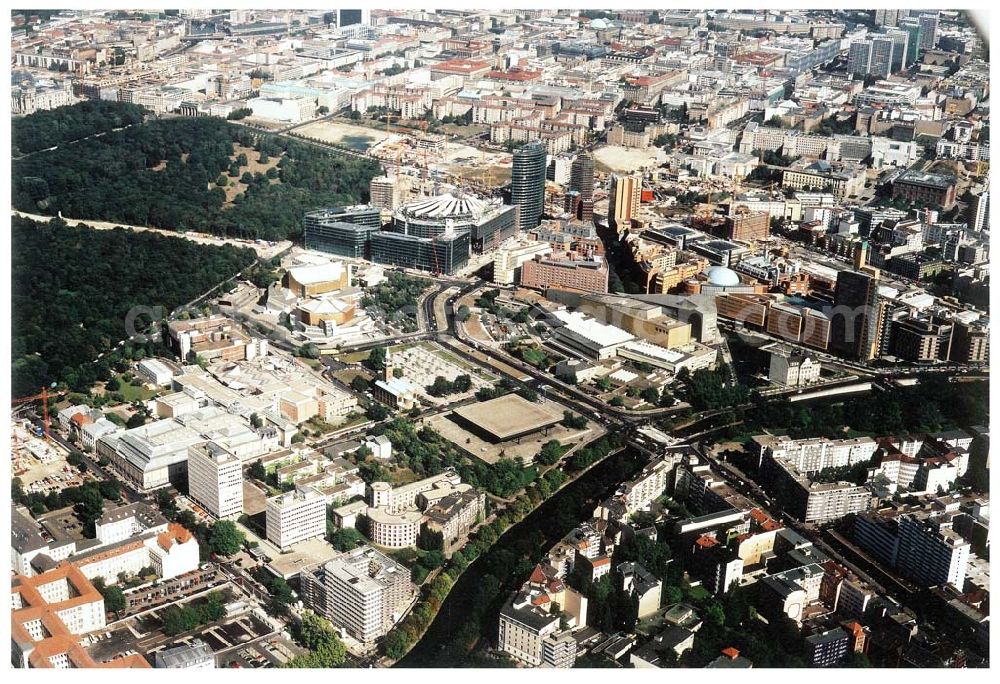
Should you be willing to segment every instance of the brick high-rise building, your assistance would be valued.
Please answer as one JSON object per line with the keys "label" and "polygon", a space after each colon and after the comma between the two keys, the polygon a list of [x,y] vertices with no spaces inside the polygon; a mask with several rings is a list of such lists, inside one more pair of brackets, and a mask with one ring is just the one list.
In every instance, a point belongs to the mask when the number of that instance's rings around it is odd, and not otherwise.
{"label": "brick high-rise building", "polygon": [[736,213],[732,216],[726,217],[724,227],[726,239],[748,242],[767,238],[769,234],[770,216],[768,212],[756,212],[745,211]]}
{"label": "brick high-rise building", "polygon": [[986,363],[989,359],[989,333],[987,327],[957,322],[954,326],[950,356],[950,360],[960,363]]}
{"label": "brick high-rise building", "polygon": [[556,258],[537,256],[533,259],[525,262],[521,267],[521,277],[520,284],[524,287],[543,290],[549,288],[565,289],[590,293],[607,293],[609,270],[607,264],[603,259],[593,260],[585,260],[573,258]]}
{"label": "brick high-rise building", "polygon": [[593,156],[586,152],[582,152],[573,162],[571,167],[570,190],[579,193],[576,215],[577,219],[590,223],[593,219],[594,164]]}
{"label": "brick high-rise building", "polygon": [[946,360],[951,357],[953,325],[932,318],[924,320],[914,319],[897,321],[892,327],[892,348],[895,355],[905,360],[919,362]]}
{"label": "brick high-rise building", "polygon": [[611,184],[609,192],[609,212],[608,217],[610,225],[620,231],[624,228],[629,226],[633,217],[637,214],[641,199],[641,178],[637,176],[622,176],[615,174],[611,178]]}

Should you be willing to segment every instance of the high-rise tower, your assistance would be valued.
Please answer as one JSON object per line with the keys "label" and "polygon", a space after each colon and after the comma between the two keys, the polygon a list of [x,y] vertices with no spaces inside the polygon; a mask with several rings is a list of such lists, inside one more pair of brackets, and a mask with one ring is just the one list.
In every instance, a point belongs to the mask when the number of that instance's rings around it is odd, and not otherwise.
{"label": "high-rise tower", "polygon": [[594,162],[592,155],[583,151],[573,162],[571,168],[570,190],[579,192],[579,202],[577,214],[577,219],[590,223],[593,219]]}
{"label": "high-rise tower", "polygon": [[535,141],[527,144],[514,152],[511,185],[512,203],[520,207],[520,230],[531,230],[539,225],[543,213],[546,170],[546,149],[542,141]]}

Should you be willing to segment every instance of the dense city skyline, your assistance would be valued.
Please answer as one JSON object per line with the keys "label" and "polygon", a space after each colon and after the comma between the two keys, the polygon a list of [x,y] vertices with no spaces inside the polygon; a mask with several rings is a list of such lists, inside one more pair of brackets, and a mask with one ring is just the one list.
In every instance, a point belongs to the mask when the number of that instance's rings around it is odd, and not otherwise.
{"label": "dense city skyline", "polygon": [[35,9],[11,11],[12,455],[12,666],[19,668],[421,668],[751,669],[794,668],[989,668],[989,96],[989,47],[978,17],[963,9],[386,9]]}

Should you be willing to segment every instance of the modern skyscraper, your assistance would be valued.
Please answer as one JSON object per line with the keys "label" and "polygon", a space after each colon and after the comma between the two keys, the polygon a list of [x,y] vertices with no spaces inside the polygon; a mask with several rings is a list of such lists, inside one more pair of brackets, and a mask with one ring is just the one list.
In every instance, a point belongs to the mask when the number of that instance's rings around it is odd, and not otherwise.
{"label": "modern skyscraper", "polygon": [[577,214],[578,219],[590,223],[593,219],[594,159],[588,152],[582,152],[573,162],[571,168],[570,190],[579,192],[579,202]]}
{"label": "modern skyscraper", "polygon": [[908,16],[909,10],[880,9],[875,11],[875,23],[881,26],[896,26],[900,20]]}
{"label": "modern skyscraper", "polygon": [[901,71],[908,67],[907,57],[909,33],[906,31],[898,29],[892,29],[887,32],[887,36],[893,41],[892,61],[891,69],[893,73]]}
{"label": "modern skyscraper", "polygon": [[886,78],[893,72],[903,69],[906,61],[909,34],[904,31],[893,30],[891,34],[874,34],[869,39],[857,41],[851,44],[848,54],[848,71],[853,74]]}
{"label": "modern skyscraper", "polygon": [[611,178],[611,186],[609,192],[609,212],[608,216],[610,225],[619,230],[628,226],[638,210],[641,198],[641,178],[637,176],[621,176],[614,173]]}
{"label": "modern skyscraper", "polygon": [[920,49],[933,50],[937,43],[937,37],[939,20],[937,15],[921,15],[918,20],[921,27],[921,38]]}
{"label": "modern skyscraper", "polygon": [[921,46],[923,31],[918,19],[914,18],[908,18],[899,23],[899,29],[908,32],[909,36],[907,47],[907,65],[917,62],[918,54]]}
{"label": "modern skyscraper", "polygon": [[968,207],[967,220],[969,230],[973,232],[980,232],[989,227],[989,186],[979,194],[974,196]]}
{"label": "modern skyscraper", "polygon": [[852,74],[863,75],[868,75],[870,67],[872,48],[872,42],[869,40],[859,40],[850,44],[848,55],[848,72]]}
{"label": "modern skyscraper", "polygon": [[531,230],[539,225],[543,214],[546,170],[546,149],[542,141],[533,141],[516,150],[513,156],[512,179],[511,185],[512,203],[520,207],[520,230]]}
{"label": "modern skyscraper", "polygon": [[877,36],[872,39],[872,45],[871,62],[869,68],[868,74],[884,78],[886,78],[892,73],[893,57],[894,52],[897,48],[895,42],[889,36]]}
{"label": "modern skyscraper", "polygon": [[364,25],[371,25],[371,9],[341,9],[336,11],[337,15],[337,23],[338,27],[343,27],[361,24]]}
{"label": "modern skyscraper", "polygon": [[835,308],[831,316],[831,342],[834,347],[853,358],[865,361],[871,360],[878,355],[885,311],[878,294],[879,270],[869,266],[863,266],[857,271],[842,271],[838,273],[835,291]]}

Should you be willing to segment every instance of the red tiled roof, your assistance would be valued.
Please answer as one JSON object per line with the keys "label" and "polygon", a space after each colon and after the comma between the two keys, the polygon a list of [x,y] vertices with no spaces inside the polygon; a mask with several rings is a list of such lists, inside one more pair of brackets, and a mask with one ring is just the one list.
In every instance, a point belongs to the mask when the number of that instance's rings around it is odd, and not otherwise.
{"label": "red tiled roof", "polygon": [[529,582],[539,584],[544,583],[547,579],[541,565],[536,565],[529,578]]}
{"label": "red tiled roof", "polygon": [[176,523],[169,523],[167,531],[159,534],[157,540],[159,546],[165,550],[169,550],[174,543],[183,544],[192,538],[191,533],[182,526]]}
{"label": "red tiled roof", "polygon": [[500,70],[494,70],[489,72],[486,77],[491,79],[498,80],[517,81],[521,82],[535,80],[542,75],[541,71],[514,69],[505,72]]}
{"label": "red tiled roof", "polygon": [[70,420],[77,425],[80,426],[93,423],[94,422],[86,413],[80,412],[72,416]]}
{"label": "red tiled roof", "polygon": [[707,535],[701,535],[696,541],[697,545],[703,548],[710,548],[720,543],[715,538]]}
{"label": "red tiled roof", "polygon": [[486,61],[476,60],[455,59],[437,64],[431,67],[431,71],[440,71],[458,74],[463,74],[467,75],[474,72],[490,68],[490,63]]}

